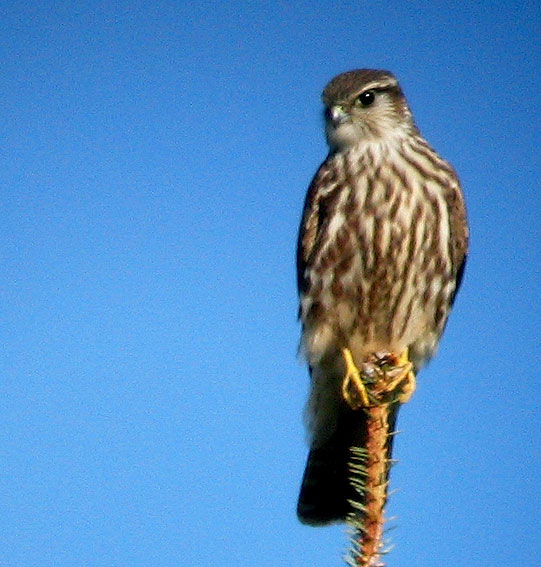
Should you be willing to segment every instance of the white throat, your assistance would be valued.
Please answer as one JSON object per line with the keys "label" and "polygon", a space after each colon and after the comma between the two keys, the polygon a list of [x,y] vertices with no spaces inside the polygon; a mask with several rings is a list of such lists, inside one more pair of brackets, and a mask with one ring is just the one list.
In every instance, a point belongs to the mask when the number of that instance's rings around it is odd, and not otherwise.
{"label": "white throat", "polygon": [[365,147],[395,147],[401,144],[405,138],[412,134],[407,124],[402,124],[398,125],[389,121],[382,122],[378,131],[374,131],[357,121],[348,120],[338,125],[330,123],[326,123],[326,136],[328,144],[332,153],[346,152],[354,148],[362,150]]}

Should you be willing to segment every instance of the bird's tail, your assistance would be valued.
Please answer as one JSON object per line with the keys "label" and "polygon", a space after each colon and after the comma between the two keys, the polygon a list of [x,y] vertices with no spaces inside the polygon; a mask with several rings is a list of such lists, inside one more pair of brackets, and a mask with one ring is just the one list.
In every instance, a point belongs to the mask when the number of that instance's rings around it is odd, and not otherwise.
{"label": "bird's tail", "polygon": [[[370,484],[374,479],[368,478],[370,461],[375,458],[384,460],[384,478],[376,479],[384,489],[383,499],[385,499],[395,423],[399,404],[390,404],[385,407],[384,423],[375,425],[368,409],[352,410],[346,406],[341,409],[336,429],[330,438],[321,446],[312,448],[309,453],[300,492],[297,513],[301,522],[316,526],[359,518],[360,510],[364,509]],[[375,441],[383,455],[371,456],[370,451]],[[380,441],[373,439],[375,431],[380,431],[382,437]],[[366,463],[358,462],[361,454],[366,455]],[[381,430],[377,429],[380,425],[384,426]]]}

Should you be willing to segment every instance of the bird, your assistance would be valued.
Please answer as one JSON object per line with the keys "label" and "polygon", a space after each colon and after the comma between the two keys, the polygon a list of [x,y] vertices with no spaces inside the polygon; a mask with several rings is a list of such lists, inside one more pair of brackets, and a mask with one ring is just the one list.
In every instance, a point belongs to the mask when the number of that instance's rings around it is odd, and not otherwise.
{"label": "bird", "polygon": [[399,82],[390,71],[358,68],[338,75],[329,82],[322,92],[324,125],[329,152],[310,183],[305,200],[297,242],[297,281],[301,330],[300,349],[309,367],[310,393],[305,413],[310,448],[298,500],[297,514],[301,522],[316,526],[345,521],[367,504],[362,488],[363,479],[355,479],[355,456],[371,447],[370,408],[385,407],[385,440],[378,442],[386,463],[374,485],[384,486],[385,498],[397,412],[414,391],[417,371],[434,355],[462,279],[467,255],[469,233],[464,198],[455,169],[430,146],[418,129]]}

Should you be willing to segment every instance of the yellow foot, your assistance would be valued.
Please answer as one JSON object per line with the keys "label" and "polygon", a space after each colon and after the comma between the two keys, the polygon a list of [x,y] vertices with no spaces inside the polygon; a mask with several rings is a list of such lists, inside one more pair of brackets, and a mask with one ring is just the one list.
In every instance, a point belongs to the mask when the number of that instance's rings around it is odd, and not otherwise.
{"label": "yellow foot", "polygon": [[351,408],[355,410],[361,407],[369,407],[369,400],[366,387],[362,380],[360,372],[353,359],[351,351],[347,348],[343,348],[342,351],[346,368],[345,375],[342,384],[342,396]]}
{"label": "yellow foot", "polygon": [[387,391],[391,391],[399,387],[400,393],[398,400],[401,403],[406,403],[410,399],[416,388],[416,378],[412,369],[413,366],[409,359],[408,352],[408,347],[392,362],[393,364],[393,368],[387,372],[387,378],[391,378],[391,381],[387,383]]}

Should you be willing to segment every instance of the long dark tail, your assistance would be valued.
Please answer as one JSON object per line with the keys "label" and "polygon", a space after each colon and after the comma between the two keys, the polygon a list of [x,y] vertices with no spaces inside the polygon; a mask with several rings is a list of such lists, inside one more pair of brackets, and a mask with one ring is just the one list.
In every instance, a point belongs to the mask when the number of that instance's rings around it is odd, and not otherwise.
{"label": "long dark tail", "polygon": [[[351,468],[352,456],[351,447],[365,449],[369,444],[368,433],[370,428],[366,426],[370,418],[364,409],[354,410],[344,405],[341,409],[336,430],[328,441],[321,446],[310,450],[301,487],[297,509],[297,513],[301,522],[312,525],[323,525],[333,522],[345,521],[352,513],[359,513],[350,503],[355,502],[362,504],[358,486],[364,479],[351,477],[355,474]],[[389,463],[391,456],[393,435],[399,404],[388,405],[388,424],[385,451],[385,458]],[[385,474],[388,476],[388,466]],[[381,481],[387,482],[387,477]]]}

